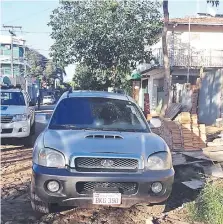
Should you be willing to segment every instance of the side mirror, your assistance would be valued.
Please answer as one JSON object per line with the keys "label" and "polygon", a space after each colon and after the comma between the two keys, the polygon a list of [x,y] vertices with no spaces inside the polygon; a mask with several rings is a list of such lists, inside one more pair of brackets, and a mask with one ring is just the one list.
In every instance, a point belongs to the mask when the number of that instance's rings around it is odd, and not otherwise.
{"label": "side mirror", "polygon": [[29,104],[29,106],[35,106],[35,103],[32,101],[30,101]]}
{"label": "side mirror", "polygon": [[50,119],[51,115],[42,113],[36,113],[35,118],[35,120],[37,123],[48,124],[48,123]]}
{"label": "side mirror", "polygon": [[149,120],[149,124],[151,128],[157,128],[161,127],[162,123],[160,119],[158,118],[152,118]]}

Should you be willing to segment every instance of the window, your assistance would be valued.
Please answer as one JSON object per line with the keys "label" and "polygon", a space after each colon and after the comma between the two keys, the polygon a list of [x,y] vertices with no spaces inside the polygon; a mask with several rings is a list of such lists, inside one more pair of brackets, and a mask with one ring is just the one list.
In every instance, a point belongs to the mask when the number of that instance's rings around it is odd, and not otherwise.
{"label": "window", "polygon": [[111,131],[148,132],[149,132],[148,126],[142,115],[135,104],[128,101],[114,99],[102,98],[98,98],[79,97],[75,98],[67,98],[62,100],[57,107],[53,115],[49,128],[54,129],[91,129]]}
{"label": "window", "polygon": [[1,92],[1,105],[10,105],[25,106],[25,100],[23,94],[20,92]]}

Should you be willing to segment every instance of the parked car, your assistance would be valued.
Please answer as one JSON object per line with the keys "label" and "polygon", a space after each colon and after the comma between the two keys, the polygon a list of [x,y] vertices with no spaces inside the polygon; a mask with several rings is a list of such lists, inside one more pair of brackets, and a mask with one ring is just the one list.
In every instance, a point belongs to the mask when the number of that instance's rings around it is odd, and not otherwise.
{"label": "parked car", "polygon": [[22,138],[27,146],[31,144],[31,136],[35,134],[35,104],[31,102],[29,95],[19,87],[11,86],[1,86],[1,116],[0,114],[1,121],[1,125],[0,130],[1,134],[1,138]]}
{"label": "parked car", "polygon": [[50,95],[51,96],[44,96],[43,99],[43,104],[54,104],[55,103],[55,99],[54,96]]}
{"label": "parked car", "polygon": [[[151,132],[149,125],[142,112],[131,97],[125,95],[105,92],[76,91],[69,93],[63,93],[45,130],[38,138],[34,146],[33,157],[31,188],[31,203],[33,210],[43,213],[47,213],[51,212],[52,206],[76,206],[86,208],[93,205],[101,205],[117,207],[130,207],[135,204],[142,203],[152,204],[164,202],[170,195],[174,178],[174,171],[170,151],[164,140]],[[157,122],[150,121],[155,128]]]}

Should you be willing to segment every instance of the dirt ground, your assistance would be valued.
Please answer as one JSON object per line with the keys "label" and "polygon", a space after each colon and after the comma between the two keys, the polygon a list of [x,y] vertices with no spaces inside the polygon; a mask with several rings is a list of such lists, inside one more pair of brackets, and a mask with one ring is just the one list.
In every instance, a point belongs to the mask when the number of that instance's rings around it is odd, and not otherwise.
{"label": "dirt ground", "polygon": [[147,206],[138,206],[128,209],[102,208],[100,209],[75,209],[56,213],[44,216],[38,219],[35,216],[30,205],[29,192],[29,188],[31,173],[31,163],[32,149],[13,145],[1,145],[1,186],[2,190],[1,199],[1,223],[7,224],[14,223],[16,224],[21,223],[51,223],[90,224],[119,224],[123,223],[130,224],[134,223],[145,224],[155,223],[156,224],[165,223],[169,224],[186,223],[185,210],[182,205],[187,202],[193,200],[196,196],[187,189],[184,189],[182,185],[174,185],[173,193],[167,202],[165,212],[159,216],[154,216],[153,214],[149,214],[147,210]]}

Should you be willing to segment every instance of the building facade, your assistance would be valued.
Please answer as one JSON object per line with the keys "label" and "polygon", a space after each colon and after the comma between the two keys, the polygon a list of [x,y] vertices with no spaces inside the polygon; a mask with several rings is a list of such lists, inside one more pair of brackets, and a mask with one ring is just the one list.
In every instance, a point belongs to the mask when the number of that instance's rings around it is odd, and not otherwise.
{"label": "building facade", "polygon": [[[167,37],[169,59],[171,68],[172,85],[175,85],[189,83],[195,86],[197,78],[202,78],[202,84],[201,90],[203,97],[200,95],[199,115],[202,122],[211,124],[218,118],[222,116],[223,100],[222,96],[223,82],[222,70],[223,66],[223,17],[212,17],[206,16],[204,17],[188,18],[170,19],[168,30],[168,39]],[[154,64],[143,67],[140,71],[142,75],[138,102],[142,109],[144,109],[144,99],[145,93],[149,93],[150,105],[150,110],[154,112],[161,108],[163,103],[164,93],[163,89],[164,85],[164,72],[163,63],[162,44],[161,39],[156,45],[152,46],[152,50],[154,58]],[[213,89],[210,93],[204,89]]]}
{"label": "building facade", "polygon": [[25,52],[30,49],[25,45],[25,40],[16,36],[11,37],[11,36],[4,35],[0,35],[0,83],[3,84],[13,84],[11,85],[19,84],[27,91],[33,100],[37,99],[36,98],[37,93],[38,89],[38,83],[36,79],[30,74],[28,74],[27,70],[30,65],[28,63],[25,56]]}

